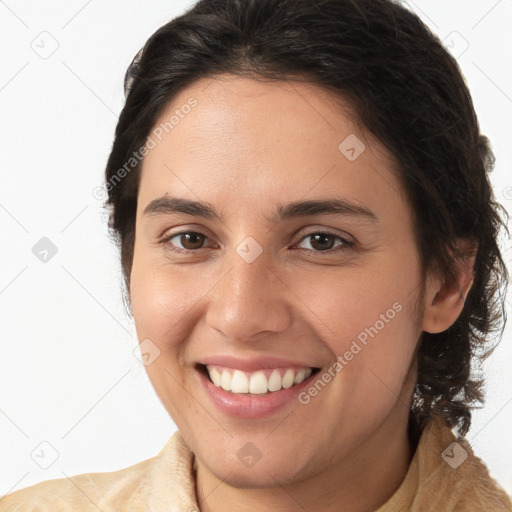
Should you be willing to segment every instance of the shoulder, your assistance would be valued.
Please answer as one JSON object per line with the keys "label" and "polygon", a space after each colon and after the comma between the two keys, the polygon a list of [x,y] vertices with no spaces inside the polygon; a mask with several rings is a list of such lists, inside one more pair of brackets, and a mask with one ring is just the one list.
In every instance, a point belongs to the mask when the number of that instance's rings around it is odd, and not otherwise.
{"label": "shoulder", "polygon": [[148,459],[132,466],[116,471],[81,474],[63,478],[48,480],[14,492],[0,499],[0,512],[51,511],[78,510],[82,511],[115,510],[111,506],[123,499],[124,495],[144,487],[149,476],[153,459]]}
{"label": "shoulder", "polygon": [[419,504],[435,503],[439,506],[444,506],[446,510],[465,512],[489,511],[498,512],[512,512],[512,504],[508,495],[492,477],[485,463],[475,455],[469,441],[464,437],[454,435],[451,429],[440,421],[436,421],[431,424],[428,430],[428,437],[425,441],[421,466],[420,488],[417,496]]}
{"label": "shoulder", "polygon": [[464,438],[459,438],[458,442],[467,454],[467,459],[460,467],[460,472],[457,484],[464,488],[458,504],[460,510],[469,511],[486,510],[498,512],[512,512],[512,503],[510,498],[504,490],[491,475],[485,463],[478,457],[474,453],[468,441]]}
{"label": "shoulder", "polygon": [[0,499],[0,512],[67,512],[78,511],[82,512],[95,511],[109,512],[124,509],[139,511],[147,510],[148,496],[154,491],[153,487],[157,479],[161,477],[163,462],[170,463],[166,466],[171,468],[178,438],[175,433],[158,455],[123,469],[111,472],[104,472],[86,473],[63,478],[48,480],[13,492]]}

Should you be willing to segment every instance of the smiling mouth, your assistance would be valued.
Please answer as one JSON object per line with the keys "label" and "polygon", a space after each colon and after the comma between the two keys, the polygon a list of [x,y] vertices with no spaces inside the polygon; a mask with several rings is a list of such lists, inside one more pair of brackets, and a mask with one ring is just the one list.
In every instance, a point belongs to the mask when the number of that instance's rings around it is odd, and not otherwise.
{"label": "smiling mouth", "polygon": [[210,365],[198,364],[197,368],[213,385],[226,391],[235,394],[251,395],[258,396],[270,394],[281,390],[290,388],[301,383],[318,372],[320,368],[313,367],[291,368],[281,368],[265,369],[249,372],[233,368],[216,365]]}

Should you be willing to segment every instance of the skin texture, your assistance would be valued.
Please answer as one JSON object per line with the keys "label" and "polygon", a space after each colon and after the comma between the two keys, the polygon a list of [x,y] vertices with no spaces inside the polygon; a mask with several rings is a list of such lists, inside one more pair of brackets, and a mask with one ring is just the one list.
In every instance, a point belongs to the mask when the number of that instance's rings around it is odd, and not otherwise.
{"label": "skin texture", "polygon": [[[160,118],[162,122],[193,97],[198,103],[145,157],[139,190],[130,300],[139,340],[150,339],[162,352],[146,369],[156,392],[197,457],[197,490],[201,511],[257,510],[372,511],[389,499],[404,478],[413,453],[407,437],[407,421],[415,379],[414,354],[421,331],[439,332],[449,327],[459,315],[471,280],[471,268],[461,270],[458,282],[451,285],[432,275],[423,288],[419,258],[414,240],[410,208],[395,173],[393,157],[377,140],[360,131],[342,100],[314,85],[292,81],[266,82],[226,75],[194,83],[174,98]],[[306,406],[294,400],[264,419],[241,419],[221,413],[200,386],[196,363],[206,356],[225,354],[248,358],[264,355],[285,358],[327,370],[361,333],[396,304],[402,308]],[[268,220],[279,203],[340,197],[373,210],[377,221],[350,215],[313,215],[274,222]],[[143,215],[150,201],[165,195],[209,203],[224,220],[206,219],[182,213]],[[338,145],[352,133],[367,147],[353,162],[340,152]],[[238,245],[250,235],[264,251],[250,264],[235,251]],[[327,231],[355,243],[352,247],[333,237],[330,252],[320,250],[309,235]],[[262,456],[253,467],[245,467],[236,454],[247,442],[255,444]],[[184,231],[204,234],[195,245],[177,236],[163,244],[159,240]],[[186,254],[173,253],[171,247],[190,251]]]}

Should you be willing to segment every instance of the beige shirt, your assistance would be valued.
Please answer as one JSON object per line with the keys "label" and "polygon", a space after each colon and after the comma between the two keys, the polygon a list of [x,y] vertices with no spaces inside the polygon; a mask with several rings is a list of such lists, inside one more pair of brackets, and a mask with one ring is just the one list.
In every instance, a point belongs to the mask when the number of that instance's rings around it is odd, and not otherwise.
{"label": "beige shirt", "polygon": [[[172,436],[158,455],[127,468],[112,472],[79,474],[68,478],[49,480],[14,492],[0,499],[0,512],[27,511],[50,512],[113,512],[199,512],[195,491],[194,457],[179,431]],[[508,496],[489,475],[486,467],[481,460],[474,455],[466,439],[456,439],[451,430],[440,420],[430,422],[423,432],[405,479],[392,497],[375,512],[512,512],[512,504]]]}

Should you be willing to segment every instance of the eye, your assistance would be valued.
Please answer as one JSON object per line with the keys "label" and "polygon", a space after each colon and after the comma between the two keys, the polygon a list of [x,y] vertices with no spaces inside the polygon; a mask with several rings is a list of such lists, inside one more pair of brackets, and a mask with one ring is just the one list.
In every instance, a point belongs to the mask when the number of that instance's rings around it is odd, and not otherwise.
{"label": "eye", "polygon": [[[329,253],[347,250],[354,247],[354,243],[349,241],[342,237],[331,233],[321,231],[323,232],[317,232],[311,233],[302,238],[300,243],[310,240],[308,243],[311,248],[304,248],[309,252],[317,253],[320,252]],[[340,242],[336,246],[336,239]]]}
{"label": "eye", "polygon": [[[307,240],[309,247],[300,247],[310,253],[332,253],[350,249],[354,247],[354,243],[340,236],[327,232],[321,231],[311,233],[303,237],[297,246],[299,246]],[[191,231],[186,231],[167,236],[160,242],[170,250],[179,253],[184,253],[193,252],[198,250],[204,248],[204,242],[208,240],[207,236],[199,232]]]}
{"label": "eye", "polygon": [[[174,234],[165,238],[160,242],[166,246],[169,246],[170,250],[177,252],[187,252],[196,250],[201,249],[205,241],[209,238],[198,232],[190,231],[188,232],[182,232]],[[176,243],[181,244],[181,247],[176,247],[175,243],[170,242],[175,239],[177,239]]]}

